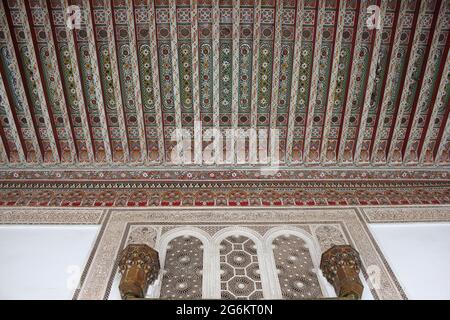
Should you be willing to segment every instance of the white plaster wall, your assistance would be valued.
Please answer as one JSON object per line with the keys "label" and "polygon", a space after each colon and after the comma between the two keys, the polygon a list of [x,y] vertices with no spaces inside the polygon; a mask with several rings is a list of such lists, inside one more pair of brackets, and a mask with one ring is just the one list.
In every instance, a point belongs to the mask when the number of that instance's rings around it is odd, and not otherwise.
{"label": "white plaster wall", "polygon": [[1,225],[0,230],[0,299],[71,299],[98,232],[100,226],[21,226],[17,225],[11,226]]}
{"label": "white plaster wall", "polygon": [[411,223],[409,224],[374,224],[368,225],[371,231],[406,293],[409,299],[450,299],[450,279],[449,275],[450,265],[450,223]]}

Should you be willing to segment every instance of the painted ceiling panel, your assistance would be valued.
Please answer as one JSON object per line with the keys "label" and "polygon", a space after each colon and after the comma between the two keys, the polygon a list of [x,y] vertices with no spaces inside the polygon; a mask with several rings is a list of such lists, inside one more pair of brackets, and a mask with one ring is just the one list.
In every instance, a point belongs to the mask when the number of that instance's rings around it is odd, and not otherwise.
{"label": "painted ceiling panel", "polygon": [[[449,49],[450,5],[449,0],[253,0],[34,0],[30,1],[8,0],[0,4],[0,160],[3,167],[30,167],[42,165],[75,168],[90,166],[109,168],[116,166],[175,166],[172,156],[176,143],[173,133],[177,129],[188,129],[192,138],[201,134],[194,124],[201,122],[203,132],[207,129],[272,129],[267,135],[279,133],[279,143],[274,146],[267,142],[269,154],[279,153],[281,163],[289,167],[332,166],[448,165],[450,160],[449,87],[450,63]],[[372,28],[368,22],[374,5],[382,13],[379,28]],[[204,148],[209,142],[192,139],[189,149]],[[80,14],[80,25],[70,29],[67,22],[74,21],[78,9]],[[234,141],[224,149],[234,148]]]}

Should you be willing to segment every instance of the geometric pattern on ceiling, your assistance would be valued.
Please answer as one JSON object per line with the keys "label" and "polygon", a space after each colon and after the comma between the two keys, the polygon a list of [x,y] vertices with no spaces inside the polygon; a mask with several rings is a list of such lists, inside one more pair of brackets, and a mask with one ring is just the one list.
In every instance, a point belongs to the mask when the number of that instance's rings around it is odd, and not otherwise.
{"label": "geometric pattern on ceiling", "polygon": [[[176,128],[194,129],[194,121],[201,120],[203,128],[278,128],[281,132],[280,147],[281,163],[292,166],[315,165],[448,165],[450,156],[450,57],[449,52],[450,0],[335,0],[155,0],[33,0],[29,1],[7,0],[0,3],[0,161],[3,167],[42,164],[71,167],[90,165],[109,167],[116,165],[168,165],[172,148],[171,133]],[[81,7],[81,29],[71,31],[66,26],[66,11],[72,4]],[[369,5],[379,5],[382,18],[381,29],[368,30],[367,23]]]}

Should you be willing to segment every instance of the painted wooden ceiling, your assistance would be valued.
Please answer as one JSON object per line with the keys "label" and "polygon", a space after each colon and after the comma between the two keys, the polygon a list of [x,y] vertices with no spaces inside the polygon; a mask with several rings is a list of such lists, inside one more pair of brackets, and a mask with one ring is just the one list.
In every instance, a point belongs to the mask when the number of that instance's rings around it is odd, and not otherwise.
{"label": "painted wooden ceiling", "polygon": [[[279,129],[281,162],[289,166],[319,165],[448,165],[450,144],[449,97],[450,58],[449,53],[450,1],[446,0],[281,0],[135,0],[4,0],[0,5],[0,159],[4,168],[46,164],[79,167],[85,165],[109,167],[116,165],[171,165],[170,153],[175,143],[170,136],[175,128],[194,128],[194,121],[201,120],[203,128],[236,128]],[[370,30],[367,23],[369,5],[379,5],[382,18],[381,28]],[[73,30],[67,28],[68,10],[74,5],[81,9],[81,27]]]}

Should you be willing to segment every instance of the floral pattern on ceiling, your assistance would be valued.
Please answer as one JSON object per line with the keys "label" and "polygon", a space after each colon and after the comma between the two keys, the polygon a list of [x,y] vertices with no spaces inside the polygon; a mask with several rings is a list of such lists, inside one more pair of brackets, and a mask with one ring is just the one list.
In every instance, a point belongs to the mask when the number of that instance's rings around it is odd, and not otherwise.
{"label": "floral pattern on ceiling", "polygon": [[[77,168],[88,165],[105,168],[117,165],[170,166],[171,134],[175,128],[193,129],[195,121],[201,120],[204,128],[238,128],[279,129],[281,133],[279,148],[282,163],[289,166],[320,165],[448,165],[450,160],[449,87],[450,60],[449,56],[450,2],[445,0],[335,0],[154,0],[6,0],[0,6],[0,162],[6,167],[42,164]],[[66,27],[67,9],[75,5],[81,9],[81,27],[72,31]],[[379,6],[382,16],[381,29],[369,30],[367,8],[372,5]]]}

